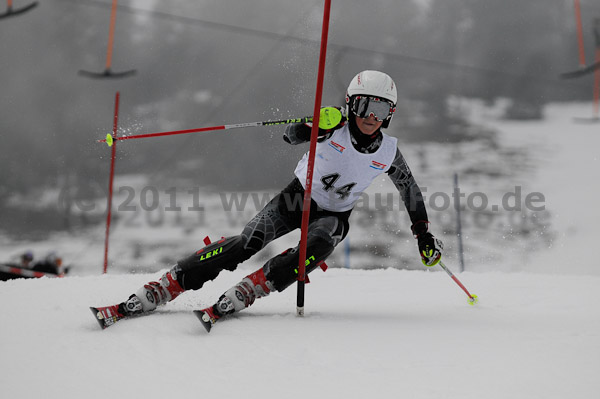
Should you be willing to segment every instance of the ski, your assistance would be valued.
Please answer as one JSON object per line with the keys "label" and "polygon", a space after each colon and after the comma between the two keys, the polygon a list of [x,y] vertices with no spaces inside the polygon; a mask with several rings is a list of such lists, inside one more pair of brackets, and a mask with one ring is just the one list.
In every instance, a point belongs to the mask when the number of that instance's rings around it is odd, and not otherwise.
{"label": "ski", "polygon": [[[100,326],[103,330],[113,325],[123,319],[138,316],[136,315],[127,315],[122,312],[121,304],[103,307],[91,307],[89,308]],[[220,318],[214,314],[211,308],[201,310],[194,310],[193,312],[200,321],[207,332],[210,332],[213,324]]]}
{"label": "ski", "polygon": [[119,312],[119,305],[112,305],[114,306],[100,307],[89,307],[102,329],[105,329],[111,326],[121,319],[128,317]]}
{"label": "ski", "polygon": [[200,321],[201,323],[208,333],[210,333],[212,327],[216,322],[218,318],[218,317],[215,316],[210,308],[206,308],[208,309],[200,310],[194,310],[193,312]]}

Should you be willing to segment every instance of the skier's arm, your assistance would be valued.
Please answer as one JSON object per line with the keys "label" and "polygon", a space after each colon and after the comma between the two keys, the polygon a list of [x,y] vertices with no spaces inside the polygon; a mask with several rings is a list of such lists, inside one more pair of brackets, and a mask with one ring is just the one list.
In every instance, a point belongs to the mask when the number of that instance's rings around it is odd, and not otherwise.
{"label": "skier's arm", "polygon": [[397,149],[395,158],[390,168],[387,173],[395,186],[398,190],[407,210],[413,226],[417,225],[420,222],[428,223],[428,218],[425,205],[421,191],[412,174],[412,173],[399,149]]}
{"label": "skier's arm", "polygon": [[388,174],[399,192],[405,205],[412,223],[411,229],[415,237],[418,241],[419,252],[423,263],[427,266],[433,266],[439,262],[443,245],[441,241],[433,236],[429,231],[429,223],[424,201],[421,191],[414,178],[404,158],[397,148],[396,155]]}
{"label": "skier's arm", "polygon": [[[309,142],[310,140],[312,128],[312,123],[299,123],[297,124],[292,124],[287,126],[283,136],[283,140],[293,145]],[[322,129],[323,123],[322,119],[319,124],[318,140],[321,141],[327,139],[336,130],[344,126],[346,122],[346,118],[343,114],[342,109],[338,107],[325,107],[321,109],[321,115],[323,115],[323,111],[327,109],[337,108],[337,110],[333,110],[339,115],[341,115],[341,121],[334,127],[326,129]]]}
{"label": "skier's arm", "polygon": [[287,126],[283,136],[283,140],[290,144],[294,145],[310,141],[311,131],[312,127],[306,124],[302,123],[292,124]]}

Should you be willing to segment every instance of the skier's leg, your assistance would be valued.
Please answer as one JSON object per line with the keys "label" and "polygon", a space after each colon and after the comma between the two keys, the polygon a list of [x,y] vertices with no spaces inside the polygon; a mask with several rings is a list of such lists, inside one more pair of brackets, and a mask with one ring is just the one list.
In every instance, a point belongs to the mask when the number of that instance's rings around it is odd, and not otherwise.
{"label": "skier's leg", "polygon": [[181,260],[157,282],[151,282],[143,286],[124,303],[124,309],[130,314],[152,311],[158,306],[176,298],[180,293],[186,290],[199,290],[207,281],[215,279],[222,270],[235,270],[239,264],[252,256],[273,240],[291,231],[295,226],[289,216],[289,209],[287,205],[291,200],[285,197],[289,187],[270,201],[244,228],[240,235],[221,239],[206,246],[187,258]]}
{"label": "skier's leg", "polygon": [[[349,228],[347,219],[350,214],[341,214],[338,216],[331,215],[318,218],[310,223],[307,235],[307,244],[305,265],[307,274],[314,270],[332,253],[334,249],[343,239],[347,235]],[[297,280],[298,275],[299,253],[298,246],[273,258],[267,262],[263,268],[266,278],[272,282],[275,289],[279,292],[284,290]]]}
{"label": "skier's leg", "polygon": [[213,280],[223,270],[235,270],[238,264],[249,258],[258,251],[248,246],[248,238],[243,232],[241,235],[225,238],[210,244],[184,259],[178,261],[176,268],[178,269],[177,278],[181,286],[186,290],[196,290],[201,288],[206,281]]}
{"label": "skier's leg", "polygon": [[122,309],[129,315],[150,312],[174,299],[183,292],[190,289],[195,290],[200,289],[206,281],[215,279],[222,269],[234,270],[238,264],[257,252],[244,246],[245,240],[244,235],[225,238],[210,244],[188,257],[179,261],[175,266],[168,271],[158,281],[151,281],[139,289],[124,302]]}
{"label": "skier's leg", "polygon": [[201,288],[206,281],[213,280],[223,270],[234,271],[241,262],[248,259],[266,246],[270,242],[292,231],[296,226],[290,218],[286,203],[285,190],[270,201],[244,228],[240,235],[221,240],[202,249],[189,257],[178,262],[180,270],[177,275],[178,281],[185,290],[196,290]]}
{"label": "skier's leg", "polygon": [[[255,299],[267,296],[271,291],[275,290],[280,292],[292,284],[297,279],[299,258],[298,247],[294,247],[269,260],[262,268],[247,276],[239,283],[224,293],[219,299],[215,305],[204,310],[210,317],[213,323],[220,317],[246,308],[253,304]],[[339,218],[335,216],[328,216],[317,219],[310,224],[307,240],[306,272],[310,273],[333,252],[334,248],[346,235],[348,228],[347,221],[343,218]]]}
{"label": "skier's leg", "polygon": [[158,282],[152,281],[146,284],[130,296],[128,300],[123,303],[124,313],[129,315],[152,311],[158,306],[166,303],[174,299],[181,294],[184,290],[178,282],[177,277],[178,267],[176,266],[162,275]]}
{"label": "skier's leg", "polygon": [[274,289],[273,283],[266,279],[263,268],[261,268],[247,276],[239,283],[225,292],[213,306],[203,310],[209,317],[212,323],[224,315],[231,314],[246,308],[252,305],[256,299],[266,296]]}

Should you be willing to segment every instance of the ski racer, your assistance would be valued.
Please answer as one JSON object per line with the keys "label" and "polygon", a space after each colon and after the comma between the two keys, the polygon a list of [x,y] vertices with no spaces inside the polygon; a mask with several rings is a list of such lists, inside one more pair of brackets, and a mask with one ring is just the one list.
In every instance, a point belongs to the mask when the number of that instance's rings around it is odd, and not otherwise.
{"label": "ski racer", "polygon": [[[349,217],[361,194],[378,175],[386,173],[400,193],[412,223],[411,229],[418,243],[419,252],[425,265],[432,266],[440,261],[443,244],[428,231],[429,222],[421,192],[405,160],[397,146],[397,139],[381,132],[390,125],[397,101],[397,92],[394,80],[384,72],[366,70],[357,74],[347,87],[345,117],[341,108],[327,108],[339,122],[334,128],[326,130],[320,129],[314,171],[309,226],[307,234],[306,272],[310,273],[322,263],[349,232]],[[186,290],[199,290],[205,282],[215,279],[222,270],[234,271],[240,263],[248,259],[274,240],[300,227],[302,216],[302,201],[304,194],[308,154],[305,154],[295,169],[295,178],[258,213],[243,229],[240,235],[225,238],[210,244],[178,262],[157,281],[149,282],[120,304],[103,308],[92,308],[104,328],[125,317],[149,312],[174,299]],[[261,268],[242,279],[239,283],[225,292],[214,305],[203,310],[202,319],[208,330],[218,319],[249,307],[257,299],[276,291],[281,292],[297,280],[298,246],[270,259]],[[292,145],[310,142],[311,126],[304,124],[292,124],[286,128],[283,139]]]}

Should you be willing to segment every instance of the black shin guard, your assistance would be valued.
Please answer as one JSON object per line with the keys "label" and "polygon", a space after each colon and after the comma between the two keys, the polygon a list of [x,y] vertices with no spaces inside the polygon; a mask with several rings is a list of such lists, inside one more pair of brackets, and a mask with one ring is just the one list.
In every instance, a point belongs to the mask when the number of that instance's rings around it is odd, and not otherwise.
{"label": "black shin guard", "polygon": [[251,257],[256,251],[245,247],[243,236],[235,236],[222,239],[208,245],[187,258],[178,261],[178,283],[186,290],[196,290],[201,288],[206,281],[213,280],[223,269],[232,271],[236,269],[237,265]]}
{"label": "black shin guard", "polygon": [[[275,289],[279,292],[284,290],[297,280],[298,275],[299,255],[298,246],[271,259],[265,264],[263,268],[266,279],[272,282]],[[321,262],[325,260],[334,250],[334,245],[320,237],[310,237],[307,242],[306,263],[306,275],[317,268]]]}

